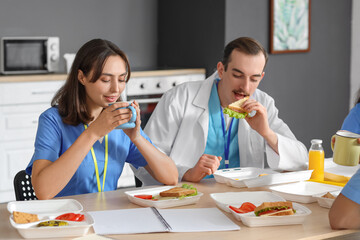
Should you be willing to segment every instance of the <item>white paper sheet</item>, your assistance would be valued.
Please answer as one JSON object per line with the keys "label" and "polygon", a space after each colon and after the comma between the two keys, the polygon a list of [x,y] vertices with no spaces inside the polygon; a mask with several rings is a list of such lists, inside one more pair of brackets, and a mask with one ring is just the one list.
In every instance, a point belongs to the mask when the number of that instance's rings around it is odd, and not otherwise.
{"label": "white paper sheet", "polygon": [[[94,219],[95,222],[94,227],[96,234],[106,235],[109,234],[129,234],[140,233],[161,232],[165,232],[167,231],[163,224],[158,219],[151,208],[140,208],[136,209],[132,209],[114,210],[89,212]],[[193,209],[158,209],[159,212],[172,228],[171,232],[190,232],[213,231],[221,231],[240,230],[239,226],[233,222],[217,208],[197,208]]]}
{"label": "white paper sheet", "polygon": [[159,209],[160,214],[163,216],[172,228],[171,232],[192,232],[215,231],[225,231],[238,230],[241,228],[233,222],[217,208],[198,208],[196,209]]}
{"label": "white paper sheet", "polygon": [[93,218],[95,222],[94,226],[93,226],[96,234],[104,235],[109,234],[126,234],[143,233],[158,232],[162,232],[166,231],[165,228],[150,208],[140,208],[136,209],[132,209],[114,210],[102,211],[88,212]]}

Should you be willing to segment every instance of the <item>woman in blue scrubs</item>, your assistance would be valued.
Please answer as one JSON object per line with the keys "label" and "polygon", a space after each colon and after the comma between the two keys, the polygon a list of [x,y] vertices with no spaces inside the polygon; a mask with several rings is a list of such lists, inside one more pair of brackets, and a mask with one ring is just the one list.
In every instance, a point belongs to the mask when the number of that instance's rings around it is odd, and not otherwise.
{"label": "woman in blue scrubs", "polygon": [[120,95],[124,90],[125,86],[131,75],[130,65],[126,56],[116,45],[109,41],[100,39],[95,39],[86,43],[79,49],[65,84],[57,93],[51,103],[52,107],[41,114],[35,142],[35,151],[26,171],[32,175],[32,183],[38,199],[50,199],[54,197],[114,190],[117,188],[117,182],[122,172],[125,162],[132,164],[135,168],[144,167],[157,180],[165,184],[172,185],[177,184],[178,174],[177,169],[173,161],[155,147],[140,127],[140,112],[138,103],[134,100],[131,104],[136,110],[137,115],[135,128],[125,129],[114,129],[118,126],[129,121],[132,115],[128,108],[119,108],[129,106],[127,102],[121,102]]}
{"label": "woman in blue scrubs", "polygon": [[[360,229],[360,168],[352,177],[347,183],[339,195],[335,200],[329,212],[329,216],[330,226],[334,229]],[[341,129],[359,134],[360,134],[360,89],[359,91],[357,102],[356,102],[354,107],[347,116],[344,121]],[[360,144],[360,137],[357,142]]]}

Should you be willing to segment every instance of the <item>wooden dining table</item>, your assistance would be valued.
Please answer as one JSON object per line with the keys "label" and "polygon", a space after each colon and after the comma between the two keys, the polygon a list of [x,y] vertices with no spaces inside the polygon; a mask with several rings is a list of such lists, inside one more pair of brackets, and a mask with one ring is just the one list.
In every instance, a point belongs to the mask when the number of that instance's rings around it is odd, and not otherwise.
{"label": "wooden dining table", "polygon": [[[248,227],[236,220],[234,216],[230,213],[221,211],[235,223],[240,226],[241,230],[231,231],[207,232],[175,233],[157,233],[114,235],[105,235],[112,239],[139,239],[144,240],[167,239],[175,240],[194,239],[218,240],[223,239],[264,239],[268,240],[291,239],[346,239],[351,239],[360,238],[360,232],[357,230],[333,230],[330,228],[328,216],[329,209],[320,207],[317,202],[306,204],[301,203],[313,212],[306,218],[303,224],[278,226],[256,227]],[[112,191],[98,193],[94,193],[62,197],[66,199],[74,199],[80,202],[86,212],[91,211],[114,210],[121,209],[142,208],[130,202],[124,192],[136,189],[134,188],[125,188]],[[215,202],[210,195],[212,193],[235,192],[244,191],[269,191],[268,187],[248,188],[234,188],[221,183],[217,183],[214,179],[205,179],[198,183],[192,183],[198,190],[204,194],[196,204],[187,205],[175,208],[208,208],[217,207]],[[0,204],[0,239],[22,239],[16,229],[12,227],[9,220],[10,214],[7,209],[7,202]],[[87,234],[95,234],[92,227]]]}

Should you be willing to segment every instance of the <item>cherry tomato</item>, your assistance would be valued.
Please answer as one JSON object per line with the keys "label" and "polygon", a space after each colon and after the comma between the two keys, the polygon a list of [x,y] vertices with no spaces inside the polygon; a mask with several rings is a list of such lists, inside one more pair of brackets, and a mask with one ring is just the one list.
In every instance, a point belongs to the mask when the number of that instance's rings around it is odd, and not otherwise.
{"label": "cherry tomato", "polygon": [[133,196],[139,198],[144,199],[152,199],[152,195],[135,195]]}

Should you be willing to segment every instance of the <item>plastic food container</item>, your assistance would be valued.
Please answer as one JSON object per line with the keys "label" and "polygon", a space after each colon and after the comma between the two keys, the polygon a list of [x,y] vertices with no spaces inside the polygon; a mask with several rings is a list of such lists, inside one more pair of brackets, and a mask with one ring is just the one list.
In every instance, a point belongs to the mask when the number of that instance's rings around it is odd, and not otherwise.
{"label": "plastic food container", "polygon": [[239,188],[248,187],[248,188],[257,187],[267,186],[279,184],[295,182],[302,181],[310,179],[313,170],[297,171],[284,173],[280,173],[269,169],[254,168],[251,167],[247,168],[239,168],[225,169],[219,170],[214,173],[215,180],[220,183],[224,183],[230,186]]}
{"label": "plastic food container", "polygon": [[181,206],[185,205],[194,204],[198,201],[203,194],[203,193],[199,192],[196,196],[185,197],[181,199],[177,199],[157,200],[157,201],[138,198],[133,195],[158,195],[160,192],[165,191],[169,189],[174,188],[174,186],[163,186],[165,187],[160,187],[145,189],[130,191],[125,192],[130,202],[145,207],[167,208]]}
{"label": "plastic food container", "polygon": [[[9,219],[11,224],[19,233],[24,238],[46,238],[69,237],[84,236],[93,225],[94,223],[93,217],[85,212],[81,212],[83,209],[82,205],[76,200],[68,199],[62,199],[60,200],[45,200],[23,201],[10,202],[7,206],[9,212],[18,211],[28,213],[37,214],[39,218],[39,221],[25,224],[18,224],[14,222],[12,214]],[[79,222],[71,221],[67,221],[69,226],[43,227],[38,227],[38,224],[43,221],[54,220],[58,216],[65,213],[71,213],[79,213],[84,214],[85,218],[84,221]]]}
{"label": "plastic food container", "polygon": [[276,186],[268,187],[272,192],[280,196],[281,196],[287,200],[292,201],[303,203],[309,203],[316,202],[314,195],[320,194],[324,194],[330,192],[342,189],[342,187],[333,185],[325,184],[315,182],[305,181],[293,183]]}
{"label": "plastic food container", "polygon": [[236,207],[240,207],[242,203],[246,202],[250,202],[256,206],[258,206],[264,202],[269,202],[284,201],[286,200],[282,197],[277,195],[270,192],[264,191],[257,191],[251,192],[246,191],[242,192],[234,192],[218,193],[214,193],[210,194],[210,196],[215,202],[218,207],[222,210],[227,212],[231,212],[228,206],[231,205]]}
{"label": "plastic food container", "polygon": [[304,206],[296,203],[293,203],[293,207],[296,211],[297,212],[293,215],[281,216],[265,216],[261,217],[257,216],[252,212],[241,214],[235,212],[235,211],[231,210],[231,212],[235,218],[239,221],[242,221],[243,224],[250,227],[272,226],[281,225],[286,225],[301,224],[305,221],[306,217],[307,216],[311,214],[311,210]]}
{"label": "plastic food container", "polygon": [[[336,199],[334,199],[323,197],[326,193],[323,193],[314,195],[313,196],[317,201],[320,206],[326,208],[331,208],[332,205],[335,200]],[[336,191],[330,192],[335,198],[340,194],[340,190]]]}
{"label": "plastic food container", "polygon": [[274,174],[279,173],[269,169],[265,169],[250,167],[246,167],[242,168],[238,167],[240,168],[235,168],[225,169],[218,170],[213,174],[216,181],[220,183],[224,183],[230,185],[231,187],[231,181],[238,181],[238,187],[246,187],[246,185],[242,184],[242,180],[254,178],[256,178],[261,174]]}

